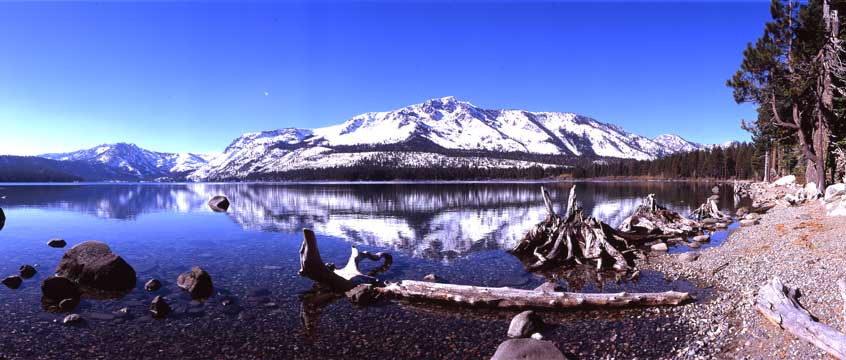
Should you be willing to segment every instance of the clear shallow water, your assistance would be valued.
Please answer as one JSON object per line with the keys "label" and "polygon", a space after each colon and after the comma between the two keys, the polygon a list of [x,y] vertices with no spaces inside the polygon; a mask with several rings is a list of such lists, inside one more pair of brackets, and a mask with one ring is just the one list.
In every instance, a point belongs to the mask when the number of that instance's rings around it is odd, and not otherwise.
{"label": "clear shallow water", "polygon": [[[434,272],[453,283],[534,288],[545,279],[525,272],[520,262],[503,251],[515,245],[526,231],[545,216],[538,184],[481,183],[453,184],[192,184],[0,185],[0,204],[8,218],[0,234],[0,276],[15,274],[21,264],[38,264],[39,274],[15,291],[0,287],[2,344],[0,358],[87,358],[91,355],[166,358],[181,356],[248,358],[426,357],[430,358],[489,357],[504,338],[511,312],[461,311],[395,304],[356,310],[345,301],[323,301],[305,296],[312,283],[297,276],[301,228],[312,228],[317,233],[323,260],[345,263],[351,242],[366,250],[389,251],[395,255],[394,266],[382,276],[387,280],[417,279]],[[104,241],[138,271],[138,288],[122,299],[111,301],[84,300],[75,311],[88,320],[85,326],[73,329],[54,322],[63,316],[41,311],[39,282],[54,270],[64,250],[46,247],[47,239],[63,237],[70,246],[91,239]],[[655,193],[662,204],[685,214],[709,197],[712,185],[684,183],[577,183],[577,196],[587,212],[615,226],[628,215],[647,193]],[[597,274],[581,272],[561,283],[575,291],[662,291],[671,289],[697,291],[689,282],[664,282],[661,274],[646,272],[638,283],[609,279],[597,280]],[[212,275],[218,294],[203,303],[193,302],[175,286],[176,276],[199,264]],[[558,332],[579,331],[571,326],[625,328],[627,312],[552,314],[570,317]],[[154,295],[166,295],[176,312],[165,320],[153,320],[145,310]],[[226,195],[233,204],[227,213],[213,213],[205,204],[210,196]],[[554,341],[577,354],[593,349],[563,337]],[[545,184],[561,205],[571,184]],[[141,289],[148,278],[159,278],[165,285],[158,293],[150,294]],[[720,206],[732,210],[730,190],[724,186]],[[114,317],[113,311],[128,306],[130,317]],[[381,351],[366,351],[358,342]],[[651,320],[630,320],[634,325]]]}

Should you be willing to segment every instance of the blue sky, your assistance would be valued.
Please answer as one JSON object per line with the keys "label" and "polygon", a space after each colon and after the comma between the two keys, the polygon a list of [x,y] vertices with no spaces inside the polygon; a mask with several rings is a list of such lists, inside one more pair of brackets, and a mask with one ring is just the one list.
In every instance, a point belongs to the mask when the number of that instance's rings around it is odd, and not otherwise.
{"label": "blue sky", "polygon": [[390,110],[450,94],[483,107],[577,112],[649,137],[672,132],[694,141],[710,143],[749,138],[739,127],[740,118],[755,118],[753,106],[735,104],[725,81],[738,68],[745,44],[758,38],[769,15],[767,2],[613,2],[601,3],[411,2],[350,3],[258,2],[244,4],[223,2],[75,3],[0,3],[0,154],[32,154],[88,148],[103,143],[123,141],[158,151],[220,151],[241,133],[286,127],[316,127],[336,124],[362,112]]}

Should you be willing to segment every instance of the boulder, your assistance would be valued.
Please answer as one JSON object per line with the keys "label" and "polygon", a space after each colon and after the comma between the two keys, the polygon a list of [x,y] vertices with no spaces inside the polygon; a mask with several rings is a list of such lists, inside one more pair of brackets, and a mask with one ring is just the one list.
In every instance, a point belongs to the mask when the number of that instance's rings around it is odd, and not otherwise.
{"label": "boulder", "polygon": [[819,197],[820,195],[820,191],[817,186],[815,182],[810,182],[805,185],[804,190],[805,196],[810,199],[815,199]]}
{"label": "boulder", "polygon": [[48,241],[47,245],[54,248],[62,248],[66,246],[67,244],[65,240],[59,238],[55,238]]}
{"label": "boulder", "polygon": [[708,234],[702,234],[704,235],[700,235],[693,237],[693,241],[698,242],[706,242],[710,240],[710,235]]}
{"label": "boulder", "polygon": [[788,175],[781,178],[780,178],[773,182],[773,185],[778,186],[785,186],[793,184],[796,182],[796,177],[793,175]]}
{"label": "boulder", "polygon": [[151,292],[156,291],[161,288],[161,282],[156,279],[152,279],[145,283],[145,287],[144,287],[146,291]]}
{"label": "boulder", "polygon": [[27,279],[32,278],[37,272],[37,271],[33,266],[27,265],[22,265],[19,269],[19,273],[22,278]]}
{"label": "boulder", "polygon": [[41,285],[42,295],[42,307],[46,310],[52,312],[67,312],[72,310],[79,304],[81,292],[77,284],[66,278],[58,276],[52,276],[43,280]]}
{"label": "boulder", "polygon": [[743,227],[753,226],[758,224],[758,220],[753,220],[745,219],[740,221],[740,226]]}
{"label": "boulder", "polygon": [[692,262],[698,260],[699,256],[699,252],[686,252],[679,255],[679,260],[685,262]]}
{"label": "boulder", "polygon": [[134,269],[119,256],[111,252],[110,248],[104,243],[96,241],[87,241],[71,247],[63,256],[56,270],[56,274],[78,282],[81,287],[105,291],[127,291],[135,287],[136,281],[136,274]]}
{"label": "boulder", "polygon": [[720,223],[716,223],[715,226],[718,229],[724,229],[728,227],[728,224],[723,222],[718,222]]}
{"label": "boulder", "polygon": [[701,247],[702,245],[700,242],[694,241],[686,244],[690,248],[695,249]]}
{"label": "boulder", "polygon": [[5,278],[1,281],[2,284],[11,289],[17,289],[21,286],[23,281],[20,276],[14,275],[13,276],[9,276]]}
{"label": "boulder", "polygon": [[828,216],[846,216],[846,199],[837,202],[833,202],[826,205],[826,211]]}
{"label": "boulder", "polygon": [[533,311],[529,310],[520,313],[513,318],[510,324],[507,334],[509,338],[528,338],[533,334],[539,332],[543,329],[544,325],[542,318],[536,313]]}
{"label": "boulder", "polygon": [[756,213],[750,213],[745,216],[744,217],[745,220],[756,220],[760,219],[760,215]]}
{"label": "boulder", "polygon": [[213,211],[218,212],[226,212],[230,205],[228,198],[224,196],[219,195],[213,197],[208,201],[208,205]]}
{"label": "boulder", "polygon": [[163,318],[171,312],[171,307],[167,303],[165,299],[161,296],[156,296],[152,301],[149,309],[154,318]]}
{"label": "boulder", "polygon": [[668,251],[668,247],[666,243],[658,243],[651,245],[651,247],[650,247],[652,251],[660,251],[664,252]]}
{"label": "boulder", "polygon": [[550,341],[539,340],[528,338],[520,338],[507,340],[499,345],[491,360],[564,360],[566,356]]}
{"label": "boulder", "polygon": [[191,272],[187,272],[179,275],[177,279],[177,285],[181,288],[189,292],[192,298],[197,299],[210,297],[213,293],[213,286],[211,276],[199,266],[193,266]]}
{"label": "boulder", "polygon": [[846,184],[842,183],[834,184],[827,187],[825,191],[824,200],[826,202],[831,202],[836,200],[840,198],[840,196],[846,194]]}
{"label": "boulder", "polygon": [[738,217],[742,217],[748,214],[749,213],[749,209],[746,207],[741,207],[737,209],[736,214]]}

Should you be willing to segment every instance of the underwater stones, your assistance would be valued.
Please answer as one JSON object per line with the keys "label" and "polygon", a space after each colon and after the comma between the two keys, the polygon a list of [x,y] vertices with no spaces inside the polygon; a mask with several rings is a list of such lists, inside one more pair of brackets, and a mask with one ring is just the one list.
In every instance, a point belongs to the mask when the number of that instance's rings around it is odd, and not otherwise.
{"label": "underwater stones", "polygon": [[542,318],[536,313],[533,311],[529,310],[520,313],[514,317],[510,323],[507,335],[511,338],[525,338],[529,337],[543,329],[544,325]]}
{"label": "underwater stones", "polygon": [[152,279],[147,282],[146,282],[144,287],[146,291],[151,292],[158,291],[161,287],[161,282],[156,279]]}
{"label": "underwater stones", "polygon": [[230,202],[226,196],[219,195],[213,197],[208,201],[208,205],[213,211],[218,212],[226,212],[230,206]]}
{"label": "underwater stones", "polygon": [[17,289],[21,286],[23,281],[20,276],[14,275],[4,278],[0,283],[11,289]]}
{"label": "underwater stones", "polygon": [[154,318],[162,318],[168,315],[172,311],[170,306],[162,296],[156,296],[152,301],[149,310]]}
{"label": "underwater stones", "polygon": [[37,272],[37,271],[33,266],[29,265],[22,265],[19,269],[19,273],[22,278],[27,279],[32,278]]}
{"label": "underwater stones", "polygon": [[79,314],[68,314],[70,315],[65,316],[62,322],[63,324],[68,325],[74,325],[81,324],[83,320]]}
{"label": "underwater stones", "polygon": [[134,269],[119,256],[111,252],[110,248],[104,243],[96,241],[87,241],[74,246],[65,253],[57,267],[56,274],[78,282],[80,286],[105,291],[125,291],[134,288],[136,283],[136,274]]}
{"label": "underwater stones", "polygon": [[41,287],[42,293],[42,305],[45,310],[56,312],[61,312],[70,311],[78,305],[81,294],[80,290],[77,284],[69,279],[59,276],[51,276],[42,281]]}
{"label": "underwater stones", "polygon": [[199,266],[193,266],[191,272],[187,272],[179,275],[177,279],[177,285],[181,288],[189,292],[192,298],[196,299],[201,298],[209,298],[213,293],[213,286],[211,276]]}
{"label": "underwater stones", "polygon": [[62,248],[66,246],[67,244],[65,240],[60,238],[53,238],[55,239],[50,239],[47,244],[49,246],[55,248]]}

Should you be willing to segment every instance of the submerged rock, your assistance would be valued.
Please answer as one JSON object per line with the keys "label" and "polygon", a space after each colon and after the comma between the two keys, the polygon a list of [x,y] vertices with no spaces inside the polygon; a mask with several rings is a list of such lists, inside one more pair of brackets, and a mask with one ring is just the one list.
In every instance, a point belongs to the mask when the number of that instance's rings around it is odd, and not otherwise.
{"label": "submerged rock", "polygon": [[79,314],[69,314],[62,320],[63,324],[69,325],[73,325],[82,323],[83,320]]}
{"label": "submerged rock", "polygon": [[500,344],[497,349],[491,360],[564,360],[565,358],[562,352],[550,341],[520,338],[521,339],[510,339]]}
{"label": "submerged rock", "polygon": [[213,285],[211,277],[205,270],[198,266],[193,266],[191,272],[187,272],[179,275],[177,279],[177,285],[181,288],[189,292],[192,298],[196,299],[201,298],[207,298],[213,295]]}
{"label": "submerged rock", "polygon": [[544,323],[541,317],[533,311],[529,310],[520,313],[513,318],[510,324],[507,335],[512,338],[525,338],[529,337],[533,334],[541,331],[544,327]]}
{"label": "submerged rock", "polygon": [[80,286],[105,291],[126,291],[135,287],[136,281],[136,274],[134,269],[119,256],[111,252],[110,248],[104,243],[96,241],[87,241],[74,246],[65,253],[57,267],[56,274],[78,282]]}
{"label": "submerged rock", "polygon": [[172,311],[170,306],[167,303],[165,299],[161,296],[156,296],[152,301],[150,307],[150,311],[154,318],[162,318],[168,315]]}
{"label": "submerged rock", "polygon": [[14,275],[13,276],[9,276],[5,278],[2,280],[2,284],[11,289],[17,289],[21,286],[23,281],[20,276]]}
{"label": "submerged rock", "polygon": [[159,280],[155,279],[150,279],[145,285],[145,290],[149,292],[157,291],[157,290],[161,288],[161,283]]}
{"label": "submerged rock", "polygon": [[52,276],[42,281],[41,287],[42,293],[42,305],[44,309],[53,312],[63,312],[70,311],[78,305],[81,293],[77,284],[69,279],[59,276]]}
{"label": "submerged rock", "polygon": [[22,278],[27,279],[32,278],[37,272],[37,271],[33,266],[27,265],[22,265],[19,270],[19,273]]}
{"label": "submerged rock", "polygon": [[214,211],[219,212],[224,212],[228,210],[230,203],[227,197],[219,195],[220,196],[215,196],[211,198],[208,202],[208,206]]}
{"label": "submerged rock", "polygon": [[59,238],[55,238],[48,241],[47,245],[54,248],[62,248],[66,246],[67,244],[65,240]]}

